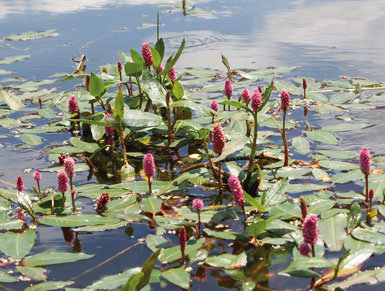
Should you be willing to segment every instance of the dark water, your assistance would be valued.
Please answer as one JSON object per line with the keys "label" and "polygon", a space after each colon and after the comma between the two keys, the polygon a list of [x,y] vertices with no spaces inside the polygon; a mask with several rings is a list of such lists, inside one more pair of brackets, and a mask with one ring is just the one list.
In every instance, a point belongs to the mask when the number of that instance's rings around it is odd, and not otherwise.
{"label": "dark water", "polygon": [[[141,24],[156,23],[156,14],[160,11],[160,36],[165,39],[166,52],[175,52],[184,36],[186,40],[186,48],[176,67],[204,67],[224,70],[221,60],[221,53],[227,57],[232,67],[254,69],[272,66],[299,66],[294,75],[311,77],[318,80],[337,79],[344,75],[375,80],[380,82],[385,80],[385,59],[384,55],[385,41],[383,34],[385,30],[385,2],[380,0],[364,1],[308,1],[304,0],[278,1],[195,1],[191,4],[203,10],[201,14],[183,16],[182,10],[165,5],[171,1],[153,1],[137,0],[125,1],[89,0],[65,1],[45,0],[17,1],[0,1],[0,25],[2,37],[26,31],[57,29],[60,36],[23,42],[0,43],[0,58],[21,54],[31,54],[30,58],[3,68],[16,72],[15,76],[33,80],[45,79],[51,74],[59,72],[72,72],[75,66],[70,57],[87,54],[87,72],[96,71],[100,65],[119,61],[118,49],[127,52],[131,47],[139,51],[142,41],[154,42],[156,35],[156,27],[140,29]],[[68,280],[117,253],[147,234],[147,227],[143,225],[134,225],[134,238],[126,236],[122,229],[91,235],[83,234],[79,236],[85,253],[99,253],[96,257],[81,263],[79,269],[74,269],[71,264],[51,267],[48,276],[49,280]],[[47,155],[42,151],[47,143],[33,151],[25,150],[15,151],[13,138],[0,138],[5,147],[0,149],[0,171],[2,181],[12,182],[27,168],[37,169],[49,167]],[[358,121],[375,123],[373,127],[351,134],[340,134],[340,146],[352,151],[367,145],[377,155],[384,154],[383,146],[384,114],[383,110],[351,112]],[[73,286],[82,288],[104,275],[120,272],[124,269],[141,265],[150,252],[144,245],[140,245],[100,268],[78,279]],[[39,231],[38,241],[31,252],[36,253],[46,250],[67,251],[71,249],[64,243],[61,229],[50,227]],[[212,274],[204,285],[194,279],[192,285],[195,290],[206,290],[210,288],[219,289],[216,274]],[[60,144],[68,136],[46,135],[49,144]],[[54,187],[56,179],[55,174],[45,174],[45,186]],[[269,287],[282,289],[285,280],[272,278]],[[72,88],[71,82],[54,84],[64,90]],[[33,180],[25,175],[26,188],[31,187]],[[315,119],[314,123],[327,124],[327,118]],[[85,181],[85,175],[79,174],[76,181]],[[303,287],[302,283],[295,284],[290,288]],[[0,128],[0,134],[6,134],[8,130]],[[179,289],[168,284],[168,290]],[[9,285],[17,290],[22,285]]]}

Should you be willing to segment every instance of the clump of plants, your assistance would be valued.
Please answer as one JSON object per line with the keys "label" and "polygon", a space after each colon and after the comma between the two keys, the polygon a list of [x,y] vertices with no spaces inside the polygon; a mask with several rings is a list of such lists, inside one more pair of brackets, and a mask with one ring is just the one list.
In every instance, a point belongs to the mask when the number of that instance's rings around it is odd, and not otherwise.
{"label": "clump of plants", "polygon": [[[25,190],[21,175],[17,180],[17,191],[0,189],[1,203],[13,209],[2,217],[1,226],[6,232],[0,234],[0,249],[5,255],[17,259],[6,266],[36,281],[46,281],[45,269],[46,265],[73,262],[97,255],[82,253],[79,236],[82,232],[110,230],[145,221],[149,226],[148,235],[126,250],[145,243],[153,253],[142,266],[122,271],[123,280],[117,282],[113,274],[97,281],[86,288],[137,290],[156,284],[174,284],[186,290],[206,280],[208,270],[214,270],[210,276],[227,277],[228,287],[250,290],[268,288],[272,276],[291,276],[300,287],[317,288],[343,288],[362,283],[383,282],[385,268],[379,268],[358,272],[371,257],[384,252],[385,236],[383,221],[385,213],[383,193],[383,156],[372,157],[368,149],[362,148],[360,153],[335,149],[338,142],[336,132],[364,128],[372,125],[338,121],[322,128],[312,127],[309,122],[310,115],[339,112],[349,115],[348,108],[360,109],[356,101],[365,90],[383,90],[382,86],[358,87],[355,79],[340,83],[329,81],[330,87],[311,79],[295,78],[289,83],[280,80],[280,75],[295,68],[281,68],[245,71],[231,69],[228,59],[221,56],[227,72],[196,69],[177,70],[175,66],[184,49],[184,38],[177,51],[167,57],[163,39],[159,38],[154,45],[143,43],[140,53],[131,48],[129,55],[120,51],[121,60],[115,64],[102,66],[100,72],[69,74],[64,80],[80,80],[81,90],[62,94],[53,103],[56,110],[63,110],[63,118],[57,126],[70,132],[70,147],[51,147],[47,150],[56,156],[57,188],[44,190],[43,168],[35,172],[33,178],[37,184],[32,193]],[[73,252],[57,252],[29,254],[36,241],[36,232],[43,226],[61,226],[65,242],[73,248]],[[48,283],[54,289],[79,283],[74,281],[37,283],[35,289]],[[96,183],[81,182],[75,172],[89,170],[88,180],[96,178]],[[88,213],[76,202],[91,200],[94,205],[94,213]],[[19,279],[1,270],[0,277],[3,282],[15,282]],[[39,99],[39,114],[47,114],[44,109],[51,101]],[[331,148],[317,149],[319,143]],[[274,266],[274,273],[269,273],[269,266]],[[316,148],[309,157],[313,144]]]}

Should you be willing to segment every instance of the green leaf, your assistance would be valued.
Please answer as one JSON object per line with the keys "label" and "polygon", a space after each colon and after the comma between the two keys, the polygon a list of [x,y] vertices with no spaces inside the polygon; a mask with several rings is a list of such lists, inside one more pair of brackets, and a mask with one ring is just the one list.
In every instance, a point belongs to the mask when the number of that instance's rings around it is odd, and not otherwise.
{"label": "green leaf", "polygon": [[312,268],[330,268],[335,269],[336,265],[329,261],[323,258],[317,257],[308,257],[300,256],[292,262],[284,271],[284,272],[288,272],[294,270],[304,270]]}
{"label": "green leaf", "polygon": [[[166,248],[161,250],[161,252],[159,256],[159,260],[163,263],[161,264],[166,264],[171,263],[182,258],[181,253],[180,247],[181,246],[177,245],[172,247]],[[186,243],[185,254],[187,256],[194,255],[197,250],[200,249],[204,242],[203,238],[197,240],[192,238]]]}
{"label": "green leaf", "polygon": [[22,134],[21,136],[21,140],[27,144],[32,145],[38,145],[42,143],[42,140],[40,136],[33,134]]}
{"label": "green leaf", "polygon": [[248,230],[247,231],[249,236],[253,237],[257,237],[260,234],[264,232],[267,226],[267,221],[265,220],[260,220],[256,222],[254,222],[248,226]]}
{"label": "green leaf", "polygon": [[3,283],[10,283],[17,282],[17,278],[12,276],[5,272],[1,271],[0,272],[0,282]]}
{"label": "green leaf", "polygon": [[[333,284],[326,286],[332,290],[337,288],[346,289],[347,289],[352,286],[359,284],[367,284],[371,285],[378,284],[385,281],[385,267],[380,267],[382,268],[377,268],[373,270],[359,272],[342,282],[337,282]],[[371,288],[367,286],[366,286],[366,288]]]}
{"label": "green leaf", "polygon": [[323,161],[319,161],[318,163],[321,167],[336,170],[351,170],[359,168],[359,165],[357,164],[347,162],[327,160],[321,160]]}
{"label": "green leaf", "polygon": [[151,51],[153,59],[153,65],[155,69],[158,69],[161,62],[161,58],[160,55],[157,50],[153,47],[149,45],[149,47]]}
{"label": "green leaf", "polygon": [[335,125],[331,125],[322,127],[322,130],[335,131],[354,131],[362,129],[374,125],[371,123],[354,123],[349,122],[345,123],[340,123]]}
{"label": "green leaf", "polygon": [[204,231],[207,235],[213,237],[226,240],[246,241],[250,240],[246,233],[233,232],[229,231],[218,231],[212,230],[208,228],[205,228]]}
{"label": "green leaf", "polygon": [[343,151],[325,150],[319,150],[320,153],[327,156],[331,158],[340,159],[353,159],[357,157],[357,152],[353,151]]}
{"label": "green leaf", "polygon": [[237,101],[227,100],[226,100],[222,102],[223,104],[233,106],[233,107],[243,109],[251,113],[251,114],[255,114],[254,113],[249,107],[242,103]]}
{"label": "green leaf", "polygon": [[350,233],[358,226],[359,226],[362,220],[362,210],[358,203],[359,202],[355,202],[351,205],[347,221],[347,232]]}
{"label": "green leaf", "polygon": [[354,252],[352,252],[345,258],[341,261],[340,268],[348,269],[352,269],[358,266],[368,259],[373,254],[373,250],[369,249],[364,249]]}
{"label": "green leaf", "polygon": [[103,225],[114,224],[120,221],[117,219],[90,214],[76,214],[78,215],[60,216],[45,216],[39,219],[40,223],[53,226],[66,227],[92,226],[93,225]]}
{"label": "green leaf", "polygon": [[352,232],[353,237],[359,240],[361,240],[377,244],[385,244],[385,234],[369,229],[355,228]]}
{"label": "green leaf", "polygon": [[358,170],[353,170],[346,173],[339,173],[333,176],[331,180],[333,183],[337,183],[341,184],[350,182],[363,179],[364,177],[364,176],[360,170],[361,169],[356,169]]}
{"label": "green leaf", "polygon": [[98,125],[92,125],[90,126],[91,130],[92,136],[95,141],[97,141],[103,137],[105,133],[105,127]]}
{"label": "green leaf", "polygon": [[76,282],[72,281],[56,281],[54,282],[45,282],[37,284],[34,285],[25,289],[25,291],[44,291],[55,290],[64,288],[64,287],[72,284]]}
{"label": "green leaf", "polygon": [[166,91],[156,78],[154,78],[148,70],[144,69],[142,72],[143,76],[142,77],[142,86],[148,95],[148,96],[151,100],[156,106],[165,107],[166,107]]}
{"label": "green leaf", "polygon": [[344,214],[337,214],[337,215],[330,217],[326,219],[320,219],[318,222],[320,235],[328,247],[330,251],[339,251],[342,249],[344,241],[347,236],[345,229],[347,223],[346,218]]}
{"label": "green leaf", "polygon": [[5,37],[6,40],[17,41],[23,41],[36,39],[40,38],[53,37],[58,35],[58,34],[55,29],[49,29],[51,30],[39,31],[32,31],[24,32],[20,34],[10,35]]}
{"label": "green leaf", "polygon": [[335,201],[327,199],[318,199],[320,200],[316,200],[316,202],[312,204],[311,205],[308,209],[308,213],[319,214],[320,214],[325,211],[331,209],[336,203]]}
{"label": "green leaf", "polygon": [[131,49],[130,52],[132,59],[134,63],[142,64],[143,65],[142,69],[145,68],[145,62],[142,56],[137,52],[133,49]]}
{"label": "green leaf", "polygon": [[330,178],[328,174],[326,174],[328,173],[322,170],[323,169],[313,168],[312,171],[312,173],[315,179],[323,181],[325,181],[325,182],[330,180]]}
{"label": "green leaf", "polygon": [[156,43],[155,48],[158,52],[161,60],[162,62],[164,55],[165,47],[163,38],[160,38]]}
{"label": "green leaf", "polygon": [[25,106],[23,102],[15,95],[10,92],[8,92],[4,90],[0,90],[0,97],[8,106],[11,110],[18,110]]}
{"label": "green leaf", "polygon": [[0,233],[0,240],[1,242],[0,247],[0,251],[1,251],[8,256],[18,259],[21,259],[30,252],[35,242],[36,236],[36,230],[28,230],[22,233],[14,233],[12,232]]}
{"label": "green leaf", "polygon": [[102,95],[104,91],[104,83],[102,79],[95,74],[93,73],[92,72],[90,76],[89,91],[92,96],[97,97],[102,96]]}
{"label": "green leaf", "polygon": [[33,280],[46,281],[47,279],[46,270],[45,268],[37,267],[28,267],[18,266],[17,265],[16,270],[21,273],[25,276]]}
{"label": "green leaf", "polygon": [[211,256],[207,258],[206,257],[205,263],[211,266],[220,268],[231,269],[237,269],[242,267],[246,265],[247,263],[247,256],[244,251],[238,255],[229,254],[227,253],[215,256]]}
{"label": "green leaf", "polygon": [[130,277],[141,272],[141,268],[137,267],[136,268],[132,268],[125,271],[121,273],[113,275],[103,277],[102,279],[95,282],[93,284],[86,287],[86,290],[114,290],[118,288],[124,284],[128,281]]}
{"label": "green leaf", "polygon": [[261,212],[265,212],[266,210],[264,206],[256,199],[252,197],[247,193],[244,190],[243,195],[244,197],[248,203],[256,209],[260,211]]}
{"label": "green leaf", "polygon": [[149,112],[145,112],[140,110],[130,110],[125,108],[124,115],[123,126],[131,129],[131,128],[135,130],[144,128],[157,127],[161,126],[163,123],[161,116],[159,116]]}
{"label": "green leaf", "polygon": [[163,248],[167,248],[170,246],[168,240],[166,239],[162,236],[152,234],[148,234],[146,237],[146,246],[154,252],[158,249]]}
{"label": "green leaf", "polygon": [[70,139],[70,143],[77,148],[78,148],[84,151],[84,152],[93,153],[97,150],[99,149],[99,145],[97,143],[93,142],[86,142],[82,140],[80,139],[82,138],[73,137]]}
{"label": "green leaf", "polygon": [[173,268],[168,270],[161,273],[161,276],[171,283],[176,285],[184,289],[189,289],[189,282],[190,278],[189,273],[185,270],[184,266],[182,266],[178,268]]}
{"label": "green leaf", "polygon": [[164,77],[168,72],[176,63],[183,51],[185,44],[185,38],[183,38],[182,42],[176,54],[173,58],[169,59],[171,61],[167,61],[166,64],[164,71],[162,73]]}
{"label": "green leaf", "polygon": [[117,121],[119,123],[119,127],[121,127],[120,125],[124,118],[124,102],[123,93],[120,89],[115,99],[115,104],[114,113],[114,117]]}
{"label": "green leaf", "polygon": [[95,255],[90,255],[82,253],[57,252],[43,252],[45,253],[41,253],[26,257],[23,261],[24,266],[41,266],[59,264],[64,263],[73,262],[90,258],[94,256]]}
{"label": "green leaf", "polygon": [[274,88],[274,77],[273,77],[270,83],[266,88],[264,92],[262,94],[262,105],[259,109],[259,111],[261,111],[267,103],[269,100],[271,96],[272,92]]}
{"label": "green leaf", "polygon": [[179,100],[180,99],[184,96],[184,90],[183,86],[179,81],[175,81],[173,84],[172,92],[175,97]]}
{"label": "green leaf", "polygon": [[227,69],[229,73],[231,69],[230,70],[230,66],[229,63],[226,57],[222,54],[221,56],[222,58],[222,62],[225,66]]}
{"label": "green leaf", "polygon": [[162,200],[157,198],[154,196],[150,196],[150,197],[143,199],[140,204],[143,211],[144,212],[152,213],[153,214],[160,211],[161,210]]}
{"label": "green leaf", "polygon": [[8,57],[1,59],[0,60],[0,65],[9,64],[10,64],[14,62],[20,61],[26,58],[28,58],[31,56],[29,55],[17,55],[19,56],[14,56]]}
{"label": "green leaf", "polygon": [[52,109],[48,107],[41,109],[39,109],[39,115],[45,118],[52,119],[57,117],[56,112]]}
{"label": "green leaf", "polygon": [[292,141],[292,144],[300,154],[306,154],[310,152],[310,145],[307,139],[304,138],[300,136],[297,136],[299,137],[295,137]]}
{"label": "green leaf", "polygon": [[307,131],[305,132],[308,138],[312,139],[312,140],[327,144],[336,145],[338,144],[338,140],[336,138],[330,131],[320,130],[315,130],[313,131]]}
{"label": "green leaf", "polygon": [[282,215],[281,219],[289,219],[295,217],[302,217],[301,210],[298,204],[294,203],[290,203],[286,201],[283,203],[281,203],[274,206],[269,212],[270,215]]}
{"label": "green leaf", "polygon": [[245,136],[239,136],[226,143],[224,147],[221,155],[216,158],[215,157],[212,161],[215,163],[216,163],[224,159],[228,156],[244,148],[247,143],[249,143],[249,138]]}
{"label": "green leaf", "polygon": [[130,277],[127,283],[123,286],[122,290],[125,291],[135,291],[139,289],[137,287],[141,279],[143,278],[144,274],[145,273],[141,272],[136,274],[135,274]]}
{"label": "green leaf", "polygon": [[266,193],[265,197],[265,201],[262,201],[262,203],[266,208],[270,208],[270,207],[280,203],[286,199],[284,195],[285,189],[285,188],[288,184],[288,178],[284,178],[278,182],[274,183]]}
{"label": "green leaf", "polygon": [[140,75],[145,68],[143,63],[133,62],[127,62],[125,65],[125,72],[127,76],[133,76]]}
{"label": "green leaf", "polygon": [[141,271],[144,275],[142,276],[138,285],[137,286],[138,289],[141,289],[148,284],[149,284],[150,280],[151,274],[160,254],[161,250],[162,249],[159,249],[153,253],[144,263]]}

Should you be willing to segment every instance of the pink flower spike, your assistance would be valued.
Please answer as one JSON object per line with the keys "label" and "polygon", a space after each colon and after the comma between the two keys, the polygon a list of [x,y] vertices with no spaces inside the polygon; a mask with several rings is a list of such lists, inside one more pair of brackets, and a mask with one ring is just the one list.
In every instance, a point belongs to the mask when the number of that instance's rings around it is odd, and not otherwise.
{"label": "pink flower spike", "polygon": [[107,141],[107,142],[109,145],[113,145],[114,143],[114,139],[110,136]]}
{"label": "pink flower spike", "polygon": [[372,187],[369,191],[369,195],[368,193],[369,197],[370,198],[368,199],[373,200],[374,196],[374,190]]}
{"label": "pink flower spike", "polygon": [[366,148],[362,148],[360,152],[360,168],[362,173],[368,175],[369,175],[371,171],[370,168],[371,159],[370,158],[370,151]]}
{"label": "pink flower spike", "polygon": [[299,247],[299,251],[302,256],[308,256],[308,255],[311,251],[310,247],[305,243],[301,244]]}
{"label": "pink flower spike", "polygon": [[193,205],[194,210],[199,211],[203,208],[204,204],[203,206],[203,200],[199,198],[195,199],[194,199],[192,203],[192,207]]}
{"label": "pink flower spike", "polygon": [[310,214],[305,218],[302,229],[303,234],[304,242],[314,246],[318,240],[318,238],[319,232],[317,223],[318,219],[316,215],[312,214]]}
{"label": "pink flower spike", "polygon": [[102,193],[97,200],[97,206],[96,210],[97,212],[101,212],[104,211],[107,204],[111,199],[109,193]]}
{"label": "pink flower spike", "polygon": [[307,88],[307,82],[305,78],[303,78],[303,89],[306,90]]}
{"label": "pink flower spike", "polygon": [[42,176],[40,172],[39,171],[35,171],[33,174],[33,179],[38,182],[41,180]]}
{"label": "pink flower spike", "polygon": [[243,102],[247,105],[250,103],[251,99],[249,90],[246,88],[244,88],[242,92],[242,98]]}
{"label": "pink flower spike", "polygon": [[18,219],[24,222],[25,222],[25,220],[23,212],[21,208],[18,208],[18,213],[17,211],[18,217]]}
{"label": "pink flower spike", "polygon": [[57,175],[58,181],[58,192],[66,192],[68,189],[68,185],[69,179],[66,172],[64,170],[60,170]]}
{"label": "pink flower spike", "polygon": [[144,156],[143,161],[143,167],[145,174],[147,177],[149,179],[155,175],[155,167],[154,158],[152,154],[150,153],[148,153]]}
{"label": "pink flower spike", "polygon": [[176,72],[174,66],[167,72],[167,74],[168,76],[173,83],[175,82],[177,78],[176,76]]}
{"label": "pink flower spike", "polygon": [[220,155],[225,145],[225,137],[222,128],[220,124],[215,124],[213,130],[212,135],[213,151],[218,155]]}
{"label": "pink flower spike", "polygon": [[225,95],[229,100],[232,96],[233,90],[231,82],[228,78],[225,83],[225,87],[224,91]]}
{"label": "pink flower spike", "polygon": [[232,195],[237,206],[243,207],[246,202],[246,201],[243,195],[243,189],[237,176],[231,175],[228,180],[228,185],[230,189]]}
{"label": "pink flower spike", "polygon": [[73,158],[69,157],[65,159],[64,158],[64,163],[65,171],[68,177],[74,177],[75,175],[75,162]]}
{"label": "pink flower spike", "polygon": [[288,91],[284,89],[280,92],[281,103],[281,107],[283,111],[286,111],[289,107],[290,99],[290,95]]}
{"label": "pink flower spike", "polygon": [[185,254],[185,250],[187,239],[187,233],[185,227],[182,226],[180,229],[179,234],[179,240],[182,256],[182,262],[184,265]]}
{"label": "pink flower spike", "polygon": [[[105,127],[105,133],[110,136],[114,134],[114,130],[113,127]],[[110,113],[106,113],[104,117],[104,120],[106,120],[110,118],[111,116],[111,114]]]}
{"label": "pink flower spike", "polygon": [[75,96],[71,96],[73,97],[70,97],[69,102],[69,113],[73,114],[78,112],[79,110],[78,104]]}
{"label": "pink flower spike", "polygon": [[86,76],[86,84],[85,85],[86,91],[90,91],[89,90],[90,77],[88,76]]}
{"label": "pink flower spike", "polygon": [[258,91],[260,90],[254,90],[253,94],[251,98],[251,105],[252,109],[254,112],[258,111],[258,110],[262,105],[262,97],[260,92]]}
{"label": "pink flower spike", "polygon": [[153,57],[148,43],[147,42],[143,42],[145,43],[142,43],[142,55],[147,67],[150,68],[153,63]]}
{"label": "pink flower spike", "polygon": [[218,112],[218,104],[216,100],[212,100],[210,106],[210,108],[214,111]]}
{"label": "pink flower spike", "polygon": [[24,186],[23,180],[21,176],[18,176],[17,181],[17,188],[19,192],[23,191],[25,189]]}
{"label": "pink flower spike", "polygon": [[118,72],[121,73],[123,69],[123,65],[121,61],[118,61],[117,64]]}
{"label": "pink flower spike", "polygon": [[159,74],[163,71],[163,68],[161,64],[160,64],[158,69],[156,70],[156,74],[160,75]]}

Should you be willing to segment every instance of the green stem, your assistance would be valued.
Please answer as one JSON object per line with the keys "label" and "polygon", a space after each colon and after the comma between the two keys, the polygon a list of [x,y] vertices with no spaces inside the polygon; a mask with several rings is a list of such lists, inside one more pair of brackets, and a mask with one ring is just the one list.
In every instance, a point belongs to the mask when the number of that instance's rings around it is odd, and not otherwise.
{"label": "green stem", "polygon": [[197,238],[199,239],[201,236],[201,223],[200,210],[198,210],[198,229]]}
{"label": "green stem", "polygon": [[221,162],[218,162],[218,170],[219,168],[218,174],[219,190],[219,199],[221,205],[223,202],[223,184],[222,180],[221,171],[222,166]]}
{"label": "green stem", "polygon": [[365,201],[367,204],[369,200],[369,196],[368,194],[369,190],[368,175],[369,174],[365,173]]}
{"label": "green stem", "polygon": [[125,167],[127,168],[128,166],[126,151],[125,141],[124,138],[124,134],[123,130],[120,130],[119,133],[120,138],[121,142],[122,149],[123,153],[123,159]]}
{"label": "green stem", "polygon": [[37,180],[38,192],[39,196],[39,200],[43,199],[42,198],[41,190],[40,186],[40,182],[38,181]]}
{"label": "green stem", "polygon": [[258,124],[257,120],[258,116],[258,112],[256,111],[254,114],[254,134],[253,138],[252,145],[249,162],[249,165],[246,179],[247,183],[249,182],[253,169],[253,164],[255,157],[255,153],[257,144],[258,128]]}
{"label": "green stem", "polygon": [[285,156],[284,163],[284,167],[287,167],[288,165],[289,160],[288,147],[286,135],[285,125],[286,117],[286,110],[284,110],[283,113],[283,120],[282,137],[284,145]]}
{"label": "green stem", "polygon": [[137,83],[138,89],[140,98],[139,109],[143,108],[142,107],[143,101],[143,96],[141,87],[139,77],[137,75],[135,76]]}

